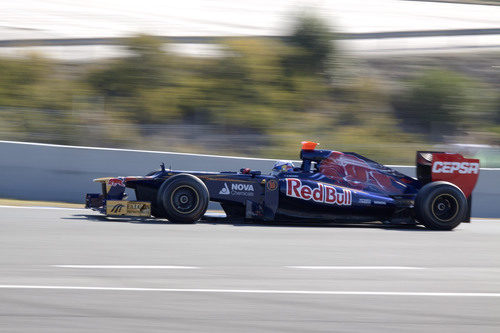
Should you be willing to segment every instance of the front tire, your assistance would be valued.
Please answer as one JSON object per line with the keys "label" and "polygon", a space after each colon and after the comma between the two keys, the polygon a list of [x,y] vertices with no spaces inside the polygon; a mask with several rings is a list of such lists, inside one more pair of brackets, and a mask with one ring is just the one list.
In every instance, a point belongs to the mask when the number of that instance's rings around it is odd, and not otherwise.
{"label": "front tire", "polygon": [[439,181],[429,183],[423,186],[418,193],[415,202],[415,209],[417,220],[426,227],[433,230],[452,230],[465,220],[468,207],[467,200],[462,191],[456,186],[448,182]]}
{"label": "front tire", "polygon": [[200,219],[205,213],[207,209],[209,200],[209,193],[204,183],[197,177],[187,174],[179,174],[171,177],[162,184],[158,192],[157,205],[162,207],[168,220],[173,223],[194,223]]}

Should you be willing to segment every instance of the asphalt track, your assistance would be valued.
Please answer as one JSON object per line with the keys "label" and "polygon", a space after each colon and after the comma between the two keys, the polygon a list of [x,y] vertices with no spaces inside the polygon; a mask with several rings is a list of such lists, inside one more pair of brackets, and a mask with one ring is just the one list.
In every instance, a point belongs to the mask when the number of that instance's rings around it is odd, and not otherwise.
{"label": "asphalt track", "polygon": [[460,226],[453,232],[435,232],[417,228],[391,228],[379,226],[361,226],[338,227],[315,225],[276,225],[268,226],[214,221],[188,225],[176,225],[152,221],[106,220],[84,210],[0,207],[0,332],[123,332],[166,331],[231,332],[278,331],[295,332],[315,331],[332,332],[499,332],[500,325],[500,221],[481,219]]}

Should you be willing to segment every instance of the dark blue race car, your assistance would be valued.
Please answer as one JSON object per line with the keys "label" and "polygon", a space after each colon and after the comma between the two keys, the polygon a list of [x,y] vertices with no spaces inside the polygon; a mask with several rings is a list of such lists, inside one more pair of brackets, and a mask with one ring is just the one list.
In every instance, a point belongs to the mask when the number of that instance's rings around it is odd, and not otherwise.
{"label": "dark blue race car", "polygon": [[[395,224],[421,224],[433,230],[451,230],[461,223],[470,221],[471,195],[479,175],[479,160],[465,158],[461,155],[439,152],[417,152],[417,179],[407,176],[355,153],[315,149],[317,144],[312,142],[303,142],[300,154],[301,165],[296,167],[290,162],[277,162],[272,173],[267,174],[243,168],[238,172],[188,172],[169,170],[164,167],[141,177],[124,177],[102,178],[93,180],[102,184],[102,193],[86,194],[86,207],[99,211],[109,216],[136,216],[165,218],[174,223],[194,223],[205,215],[209,201],[219,202],[228,217],[263,221],[296,220],[303,221],[360,222],[379,221]],[[126,201],[125,188],[135,189],[137,201]]]}

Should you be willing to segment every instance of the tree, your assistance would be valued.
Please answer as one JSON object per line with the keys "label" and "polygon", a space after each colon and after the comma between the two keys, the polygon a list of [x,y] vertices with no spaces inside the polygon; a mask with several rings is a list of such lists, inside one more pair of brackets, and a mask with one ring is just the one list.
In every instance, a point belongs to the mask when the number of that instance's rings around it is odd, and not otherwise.
{"label": "tree", "polygon": [[433,69],[426,72],[418,78],[409,83],[409,88],[400,95],[395,97],[393,103],[396,113],[405,124],[424,131],[430,133],[437,128],[441,134],[450,134],[454,132],[459,124],[470,101],[467,86],[470,81],[457,73],[445,70],[437,70]]}
{"label": "tree", "polygon": [[87,76],[87,82],[97,90],[104,92],[109,96],[113,96],[128,97],[136,95],[140,89],[161,87],[166,84],[168,79],[167,70],[168,57],[162,49],[163,43],[161,39],[152,36],[140,35],[127,40],[126,47],[132,55],[113,62],[104,68],[93,71]]}
{"label": "tree", "polygon": [[334,35],[333,32],[326,22],[318,16],[306,12],[296,16],[291,35],[288,39],[291,45],[295,46],[301,50],[291,59],[287,60],[298,69],[302,69],[314,71],[323,71],[329,66],[330,60],[334,55],[336,50],[333,40]]}

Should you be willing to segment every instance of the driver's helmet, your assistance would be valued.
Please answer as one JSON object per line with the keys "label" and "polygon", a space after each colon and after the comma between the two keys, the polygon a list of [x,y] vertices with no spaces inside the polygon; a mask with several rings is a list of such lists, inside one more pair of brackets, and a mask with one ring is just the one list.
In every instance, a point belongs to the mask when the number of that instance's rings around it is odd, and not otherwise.
{"label": "driver's helmet", "polygon": [[275,175],[276,175],[280,173],[290,171],[294,169],[294,166],[292,162],[290,161],[283,160],[275,162],[272,170],[272,174]]}

